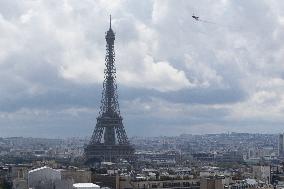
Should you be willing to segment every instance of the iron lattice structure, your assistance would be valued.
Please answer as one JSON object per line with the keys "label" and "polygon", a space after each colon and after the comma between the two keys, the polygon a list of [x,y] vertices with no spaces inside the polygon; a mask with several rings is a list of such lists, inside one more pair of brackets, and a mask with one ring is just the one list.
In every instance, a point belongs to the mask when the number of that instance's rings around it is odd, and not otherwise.
{"label": "iron lattice structure", "polygon": [[99,115],[97,119],[97,123],[89,144],[85,149],[85,154],[87,161],[91,163],[94,161],[116,161],[120,159],[125,159],[129,160],[133,159],[134,152],[134,148],[130,145],[123,125],[122,118],[120,114],[118,99],[116,79],[115,57],[114,46],[115,34],[111,27],[111,18],[110,20],[110,27],[106,34],[105,38],[107,43],[106,46],[106,50],[105,65],[106,67],[104,72],[105,76],[103,86],[101,105]]}

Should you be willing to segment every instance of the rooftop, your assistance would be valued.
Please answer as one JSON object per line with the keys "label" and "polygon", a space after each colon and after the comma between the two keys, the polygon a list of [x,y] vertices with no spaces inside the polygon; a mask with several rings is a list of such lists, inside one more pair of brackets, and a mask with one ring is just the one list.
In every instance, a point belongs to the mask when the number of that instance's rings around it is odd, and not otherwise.
{"label": "rooftop", "polygon": [[92,183],[76,183],[72,185],[74,186],[72,187],[93,187],[100,188],[100,186]]}

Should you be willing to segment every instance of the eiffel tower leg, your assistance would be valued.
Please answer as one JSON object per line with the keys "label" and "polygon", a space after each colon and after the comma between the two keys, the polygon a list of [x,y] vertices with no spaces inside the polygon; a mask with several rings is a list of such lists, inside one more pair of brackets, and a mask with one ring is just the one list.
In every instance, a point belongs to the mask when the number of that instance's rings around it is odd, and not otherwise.
{"label": "eiffel tower leg", "polygon": [[120,126],[116,127],[116,132],[119,145],[120,144],[127,144],[129,143],[128,140],[126,133],[122,125],[118,125]]}
{"label": "eiffel tower leg", "polygon": [[96,126],[92,137],[91,139],[91,143],[93,144],[97,144],[101,142],[101,139],[103,134],[104,128],[100,126]]}

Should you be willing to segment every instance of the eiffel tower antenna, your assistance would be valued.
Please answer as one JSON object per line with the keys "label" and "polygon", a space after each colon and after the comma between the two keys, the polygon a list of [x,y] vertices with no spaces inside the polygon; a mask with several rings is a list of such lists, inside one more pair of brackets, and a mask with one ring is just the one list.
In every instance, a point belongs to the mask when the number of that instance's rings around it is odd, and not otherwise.
{"label": "eiffel tower antenna", "polygon": [[111,27],[111,14],[110,16],[110,29]]}

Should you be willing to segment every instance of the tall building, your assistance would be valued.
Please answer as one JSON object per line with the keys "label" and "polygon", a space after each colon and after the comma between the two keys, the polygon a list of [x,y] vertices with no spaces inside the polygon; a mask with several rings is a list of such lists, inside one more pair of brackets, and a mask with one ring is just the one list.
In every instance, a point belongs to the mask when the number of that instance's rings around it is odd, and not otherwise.
{"label": "tall building", "polygon": [[279,134],[278,147],[278,153],[279,157],[284,157],[284,134]]}
{"label": "tall building", "polygon": [[271,167],[269,166],[256,165],[252,167],[253,169],[252,174],[253,178],[258,179],[256,180],[260,180],[268,184],[270,183],[271,177]]}
{"label": "tall building", "polygon": [[120,113],[119,105],[118,100],[116,78],[115,57],[114,46],[115,34],[111,27],[111,18],[110,21],[110,27],[106,34],[105,38],[107,43],[106,48],[106,53],[105,62],[106,68],[104,72],[105,74],[105,78],[103,84],[103,88],[101,104],[99,115],[97,118],[97,123],[94,131],[90,141],[85,150],[85,157],[87,161],[86,164],[91,164],[95,162],[108,161],[116,162],[120,159],[132,160],[134,155],[134,148],[130,144],[125,131]]}
{"label": "tall building", "polygon": [[200,189],[223,189],[224,187],[223,180],[226,178],[223,176],[210,176],[212,177],[201,178],[200,187]]}

